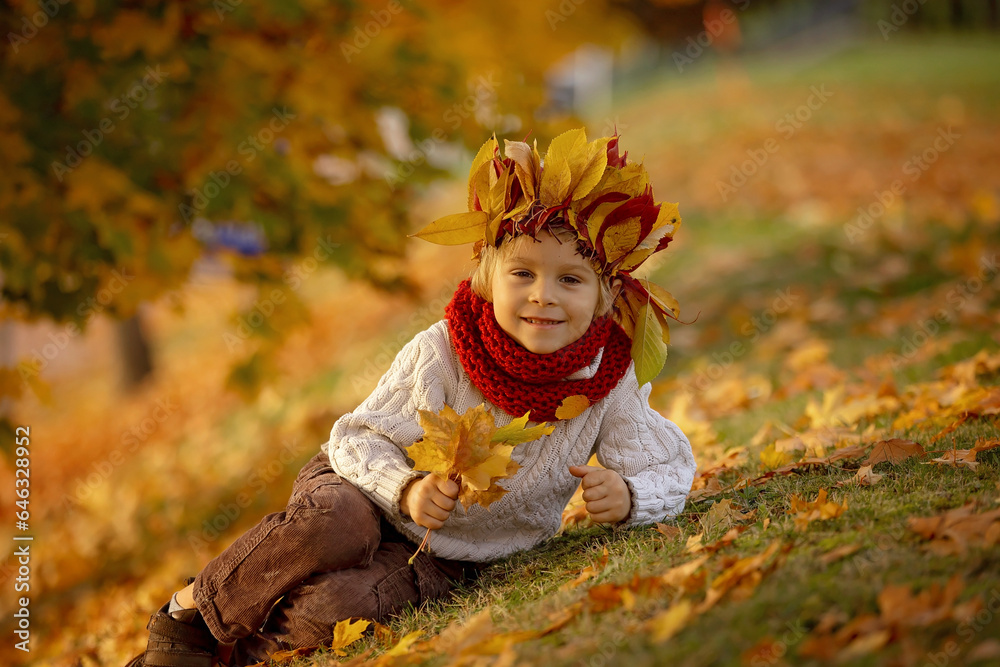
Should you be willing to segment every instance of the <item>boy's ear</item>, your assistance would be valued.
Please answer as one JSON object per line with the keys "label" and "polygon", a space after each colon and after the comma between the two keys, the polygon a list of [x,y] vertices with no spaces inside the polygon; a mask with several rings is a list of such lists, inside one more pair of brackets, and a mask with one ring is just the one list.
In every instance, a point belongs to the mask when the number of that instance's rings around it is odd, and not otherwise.
{"label": "boy's ear", "polygon": [[623,289],[623,281],[618,277],[612,279],[610,284],[612,296],[612,302],[616,301],[621,294]]}

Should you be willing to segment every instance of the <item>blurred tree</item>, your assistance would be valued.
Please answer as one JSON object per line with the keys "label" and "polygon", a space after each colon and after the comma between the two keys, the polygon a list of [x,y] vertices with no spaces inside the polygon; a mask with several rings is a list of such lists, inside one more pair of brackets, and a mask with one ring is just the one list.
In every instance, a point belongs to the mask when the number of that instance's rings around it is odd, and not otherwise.
{"label": "blurred tree", "polygon": [[[268,370],[267,360],[284,333],[304,317],[288,267],[295,257],[312,256],[387,289],[409,288],[396,260],[405,252],[408,207],[421,183],[441,172],[429,165],[429,156],[446,144],[478,146],[490,132],[525,134],[530,128],[543,141],[569,119],[533,122],[533,111],[544,103],[544,70],[584,41],[615,44],[628,32],[628,23],[599,0],[560,2],[548,10],[528,0],[499,3],[458,3],[447,0],[299,0],[129,1],[8,0],[0,8],[0,27],[6,43],[0,53],[0,261],[4,318],[48,318],[67,325],[62,333],[75,336],[94,317],[132,318],[139,304],[182,286],[195,259],[217,249],[237,279],[256,286],[263,300],[279,287],[288,303],[257,318],[234,316],[252,335],[250,351],[234,368],[231,380],[252,393]],[[18,364],[22,382],[36,388],[46,359],[32,357]],[[9,382],[3,382],[0,394],[16,395]]]}

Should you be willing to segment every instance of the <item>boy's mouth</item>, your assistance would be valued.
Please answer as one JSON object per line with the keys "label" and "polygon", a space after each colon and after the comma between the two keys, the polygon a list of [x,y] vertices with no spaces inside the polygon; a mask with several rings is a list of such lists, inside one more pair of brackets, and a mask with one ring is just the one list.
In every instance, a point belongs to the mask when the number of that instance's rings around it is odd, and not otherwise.
{"label": "boy's mouth", "polygon": [[563,323],[561,320],[557,320],[544,318],[536,318],[522,317],[521,319],[529,324],[536,325],[544,326],[549,325],[555,325]]}

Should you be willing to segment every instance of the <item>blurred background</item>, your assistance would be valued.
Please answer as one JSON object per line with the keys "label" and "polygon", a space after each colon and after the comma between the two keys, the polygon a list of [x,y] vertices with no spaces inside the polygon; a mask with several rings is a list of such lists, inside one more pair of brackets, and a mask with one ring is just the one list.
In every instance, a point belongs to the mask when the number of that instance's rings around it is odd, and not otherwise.
{"label": "blurred background", "polygon": [[[324,442],[335,419],[362,401],[409,338],[441,318],[452,291],[471,269],[467,248],[440,248],[406,237],[437,216],[465,210],[467,166],[486,138],[537,139],[542,152],[555,134],[583,124],[590,139],[618,132],[631,160],[646,163],[658,201],[679,202],[684,225],[649,273],[681,300],[682,318],[652,402],[689,432],[700,459],[716,457],[745,437],[725,430],[726,414],[830,387],[849,372],[904,377],[1000,344],[996,281],[1000,233],[1000,56],[996,0],[565,0],[464,3],[445,0],[130,2],[4,0],[0,13],[0,286],[0,506],[2,542],[15,535],[14,428],[31,426],[31,660],[4,641],[0,657],[7,664],[117,665],[143,648],[147,616],[208,560],[266,513],[282,508],[297,470]],[[12,636],[16,558],[0,562],[2,636]]]}

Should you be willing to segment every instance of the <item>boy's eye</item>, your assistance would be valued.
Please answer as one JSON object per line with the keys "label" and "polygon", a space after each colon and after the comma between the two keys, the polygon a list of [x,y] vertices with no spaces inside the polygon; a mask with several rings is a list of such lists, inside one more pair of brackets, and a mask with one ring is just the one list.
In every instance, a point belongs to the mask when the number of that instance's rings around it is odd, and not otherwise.
{"label": "boy's eye", "polygon": [[582,282],[581,280],[574,276],[564,276],[562,281],[567,282],[573,284],[578,284]]}
{"label": "boy's eye", "polygon": [[516,270],[511,273],[516,277],[529,278],[531,277],[531,273],[525,270]]}

